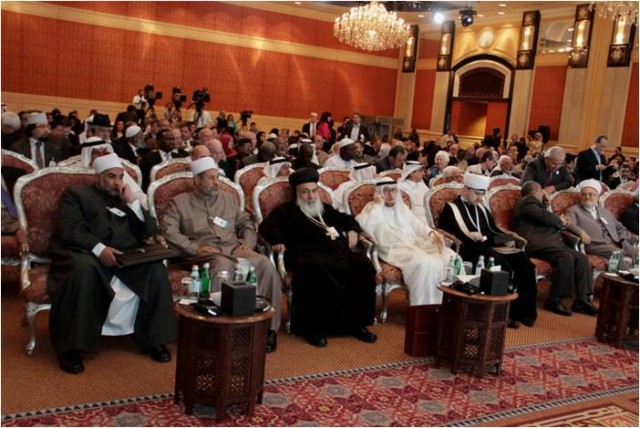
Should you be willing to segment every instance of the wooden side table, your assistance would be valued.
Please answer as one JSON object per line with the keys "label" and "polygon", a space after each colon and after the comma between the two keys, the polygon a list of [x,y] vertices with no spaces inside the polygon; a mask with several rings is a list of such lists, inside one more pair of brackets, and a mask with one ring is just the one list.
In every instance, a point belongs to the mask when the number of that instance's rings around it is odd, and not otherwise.
{"label": "wooden side table", "polygon": [[500,296],[482,295],[470,295],[456,290],[447,286],[439,285],[438,288],[444,293],[436,358],[436,366],[444,359],[451,360],[451,372],[456,375],[459,365],[469,365],[478,377],[483,377],[487,365],[495,365],[497,375],[499,373],[503,357],[504,345],[510,302],[517,298],[517,292]]}
{"label": "wooden side table", "polygon": [[639,287],[638,283],[630,282],[616,275],[602,273],[603,289],[599,309],[596,328],[596,336],[598,341],[610,344],[618,348],[623,348],[622,342],[627,338],[638,337],[638,293]]}
{"label": "wooden side table", "polygon": [[264,379],[265,351],[269,321],[274,313],[274,309],[246,317],[206,316],[197,312],[190,306],[176,304],[175,308],[179,321],[179,329],[174,402],[179,404],[181,392],[184,402],[186,414],[192,414],[194,403],[210,404],[216,407],[216,422],[225,420],[227,406],[231,404],[248,403],[248,415],[254,415],[256,402],[261,403]]}

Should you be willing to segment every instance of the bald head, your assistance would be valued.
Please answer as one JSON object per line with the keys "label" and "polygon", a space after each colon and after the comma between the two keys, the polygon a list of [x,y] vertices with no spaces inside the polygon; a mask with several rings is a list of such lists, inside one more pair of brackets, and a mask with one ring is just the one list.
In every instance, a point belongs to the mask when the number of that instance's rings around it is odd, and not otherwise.
{"label": "bald head", "polygon": [[225,159],[225,153],[221,141],[215,139],[211,139],[204,144],[209,150],[214,160],[218,163],[223,159]]}
{"label": "bald head", "polygon": [[209,148],[204,145],[198,145],[193,148],[193,149],[191,153],[191,160],[193,161],[206,157],[211,157],[211,152]]}

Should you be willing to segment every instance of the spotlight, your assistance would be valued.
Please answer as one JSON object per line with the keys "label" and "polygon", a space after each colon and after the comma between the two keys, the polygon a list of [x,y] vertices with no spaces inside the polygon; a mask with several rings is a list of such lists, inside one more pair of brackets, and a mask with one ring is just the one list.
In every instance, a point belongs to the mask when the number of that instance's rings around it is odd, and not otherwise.
{"label": "spotlight", "polygon": [[474,20],[474,16],[478,13],[474,10],[469,8],[465,9],[463,9],[459,11],[461,24],[463,27],[467,27],[473,24]]}
{"label": "spotlight", "polygon": [[435,13],[434,11],[432,18],[434,22],[438,24],[442,24],[443,23],[445,18],[444,13],[443,13],[440,11],[436,11]]}

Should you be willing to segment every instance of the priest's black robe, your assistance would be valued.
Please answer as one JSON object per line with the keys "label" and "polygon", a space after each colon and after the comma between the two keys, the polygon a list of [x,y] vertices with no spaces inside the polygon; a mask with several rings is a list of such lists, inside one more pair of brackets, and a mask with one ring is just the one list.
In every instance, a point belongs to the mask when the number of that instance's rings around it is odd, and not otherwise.
{"label": "priest's black robe", "polygon": [[[51,299],[49,326],[51,340],[57,353],[62,353],[74,350],[97,352],[102,328],[114,293],[110,283],[114,275],[141,298],[134,324],[134,339],[138,347],[142,349],[172,341],[177,337],[177,323],[172,310],[173,300],[167,269],[161,262],[152,262],[124,268],[106,268],[91,251],[99,243],[121,250],[142,246],[142,240],[156,234],[156,221],[143,209],[145,221],[140,221],[136,215],[120,198],[108,195],[95,185],[72,187],[66,190],[61,198],[56,229],[50,241],[49,254],[52,260],[48,278],[48,289]],[[109,208],[117,208],[124,216],[115,215]]]}
{"label": "priest's black robe", "polygon": [[335,228],[340,235],[337,239],[332,240],[325,229],[315,224],[305,216],[294,201],[277,207],[259,226],[259,234],[272,245],[282,244],[286,245],[285,264],[288,270],[293,272],[292,289],[293,295],[291,328],[293,333],[304,336],[334,334],[348,334],[359,328],[372,324],[375,316],[375,270],[370,260],[365,255],[350,250],[346,236],[347,231],[361,231],[360,227],[353,217],[339,212],[329,205],[325,204],[323,218],[326,225]]}
{"label": "priest's black robe", "polygon": [[[510,317],[515,320],[535,320],[537,316],[536,302],[537,292],[537,283],[535,277],[535,266],[523,252],[506,255],[499,253],[492,248],[495,244],[495,237],[502,234],[490,212],[486,210],[489,223],[478,207],[479,230],[474,224],[475,220],[475,206],[462,201],[461,196],[452,201],[458,208],[467,228],[470,232],[479,231],[488,238],[485,242],[474,241],[465,234],[460,227],[454,215],[453,209],[446,203],[439,218],[438,226],[442,229],[451,233],[462,241],[460,256],[466,261],[476,264],[480,255],[484,255],[485,265],[490,257],[494,257],[496,265],[501,265],[502,270],[510,272],[513,276],[513,283],[517,288],[518,298],[511,303]],[[464,205],[465,203],[474,220],[470,219]]]}

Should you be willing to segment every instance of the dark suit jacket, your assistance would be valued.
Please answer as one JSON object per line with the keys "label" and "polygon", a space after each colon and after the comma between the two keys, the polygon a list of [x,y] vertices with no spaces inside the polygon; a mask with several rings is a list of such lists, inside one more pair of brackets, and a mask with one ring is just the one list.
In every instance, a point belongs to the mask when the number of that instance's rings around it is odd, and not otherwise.
{"label": "dark suit jacket", "polygon": [[[577,183],[589,179],[595,179],[607,183],[609,175],[612,171],[610,167],[602,171],[602,179],[600,179],[600,172],[595,169],[598,164],[598,160],[594,151],[590,148],[589,148],[578,153],[576,164]],[[599,154],[600,163],[605,164],[607,163],[605,156]]]}
{"label": "dark suit jacket", "polygon": [[[305,133],[310,136],[310,124],[309,122],[304,123],[301,130],[302,133]],[[317,134],[318,127],[319,123],[316,123],[316,128],[315,126],[316,134]]]}
{"label": "dark suit jacket", "polygon": [[633,234],[638,235],[639,229],[639,208],[637,203],[634,203],[626,209],[622,214],[620,218],[620,222]]}
{"label": "dark suit jacket", "polygon": [[137,161],[138,157],[137,152],[133,150],[126,140],[125,138],[120,138],[111,143],[115,153],[121,158],[125,159],[134,164],[138,163]]}
{"label": "dark suit jacket", "polygon": [[516,206],[513,216],[510,228],[528,241],[526,248],[528,250],[534,251],[550,247],[556,247],[567,248],[560,232],[563,227],[562,219],[547,210],[543,203],[530,195],[521,199]]}
{"label": "dark suit jacket", "polygon": [[395,169],[391,163],[389,158],[387,156],[375,162],[376,169],[376,173],[381,173],[381,172]]}
{"label": "dark suit jacket", "polygon": [[[142,190],[146,192],[150,181],[150,173],[152,168],[156,165],[162,163],[162,158],[159,152],[157,150],[146,154],[146,155],[141,158],[140,165],[141,172],[143,176]],[[188,153],[180,149],[176,151],[178,152],[172,154],[172,158],[181,158],[188,157]]]}
{"label": "dark suit jacket", "polygon": [[555,186],[556,191],[567,189],[572,186],[572,180],[565,166],[560,167],[558,170],[551,175],[551,179],[548,183],[548,171],[544,162],[544,156],[540,156],[528,164],[521,179],[521,184],[531,181],[534,181],[540,184],[543,188],[549,185]]}
{"label": "dark suit jacket", "polygon": [[[364,141],[364,142],[371,141],[371,137],[368,128],[366,127],[362,124],[360,124],[360,127],[358,139],[360,139]],[[345,128],[344,133],[344,137],[349,138],[350,138],[353,126],[352,122]]]}
{"label": "dark suit jacket", "polygon": [[20,168],[13,167],[7,166],[2,166],[1,171],[2,177],[7,187],[7,190],[13,201],[14,200],[13,196],[13,192],[17,179],[22,176],[26,174],[26,171]]}
{"label": "dark suit jacket", "polygon": [[[62,153],[60,148],[48,141],[44,141],[44,167],[48,166],[51,160],[58,162],[62,159]],[[11,150],[21,154],[31,159],[31,149],[30,144],[28,140],[23,140],[15,143],[11,146]]]}

